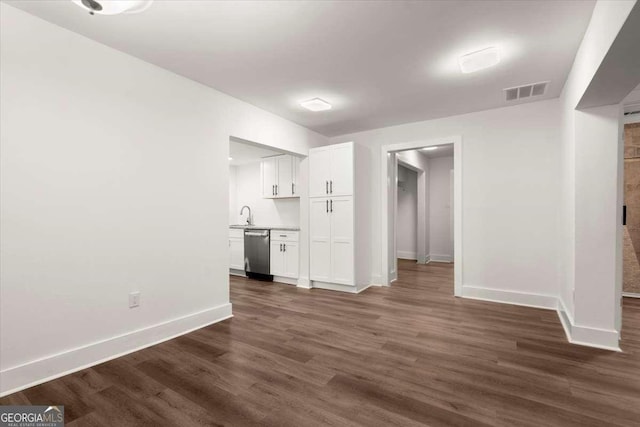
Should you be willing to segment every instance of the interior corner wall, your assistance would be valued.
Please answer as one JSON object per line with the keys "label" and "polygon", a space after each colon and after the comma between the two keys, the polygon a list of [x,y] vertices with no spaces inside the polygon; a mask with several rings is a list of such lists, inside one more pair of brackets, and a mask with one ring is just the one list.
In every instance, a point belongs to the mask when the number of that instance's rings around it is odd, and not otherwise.
{"label": "interior corner wall", "polygon": [[[468,114],[366,131],[332,138],[332,143],[355,141],[371,149],[372,183],[381,182],[381,146],[409,142],[421,142],[454,135],[462,135],[462,194],[463,286],[491,290],[510,301],[531,301],[530,294],[541,296],[532,303],[554,308],[559,289],[557,258],[558,254],[557,235],[559,231],[558,208],[561,193],[558,183],[561,179],[560,160],[560,106],[558,98]],[[371,210],[372,216],[372,255],[373,275],[382,276],[381,198],[379,188],[373,188]]]}
{"label": "interior corner wall", "polygon": [[[234,136],[307,156],[309,148],[329,142],[323,136],[212,89],[108,47],[1,3],[0,8],[0,138],[1,232],[0,283],[0,395],[51,378],[216,321],[230,315],[228,271],[229,136]],[[141,307],[128,308],[128,293],[141,291]],[[306,233],[301,231],[301,247],[305,246]],[[308,264],[301,253],[301,270]]]}
{"label": "interior corner wall", "polygon": [[620,107],[616,105],[579,111],[576,107],[637,1],[633,0],[616,2],[598,1],[561,95],[562,199],[559,221],[561,231],[558,235],[559,257],[560,309],[566,316],[568,337],[576,342],[616,349],[620,326],[620,312],[616,296],[620,267],[615,265],[615,242],[620,234],[618,228],[620,206],[618,185],[621,144]]}

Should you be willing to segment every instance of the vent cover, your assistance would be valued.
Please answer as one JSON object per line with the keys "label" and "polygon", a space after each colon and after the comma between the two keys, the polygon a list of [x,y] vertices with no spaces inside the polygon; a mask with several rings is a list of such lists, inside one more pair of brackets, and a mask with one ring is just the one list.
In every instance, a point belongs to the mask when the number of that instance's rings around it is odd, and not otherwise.
{"label": "vent cover", "polygon": [[522,86],[504,89],[506,101],[511,101],[529,98],[543,95],[546,91],[547,86],[550,81],[544,81],[546,82],[541,82],[524,85]]}

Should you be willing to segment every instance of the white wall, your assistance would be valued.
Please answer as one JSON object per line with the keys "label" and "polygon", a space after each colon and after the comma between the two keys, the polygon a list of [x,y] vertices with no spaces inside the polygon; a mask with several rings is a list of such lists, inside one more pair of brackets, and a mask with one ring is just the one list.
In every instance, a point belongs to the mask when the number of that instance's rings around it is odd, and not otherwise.
{"label": "white wall", "polygon": [[453,238],[451,230],[452,225],[451,196],[451,172],[454,166],[454,161],[453,157],[438,157],[429,159],[429,199],[430,211],[429,215],[430,219],[429,237],[430,241],[430,259],[438,261],[453,261]]}
{"label": "white wall", "polygon": [[561,96],[562,196],[559,271],[561,311],[568,336],[572,341],[616,349],[620,320],[620,311],[616,288],[620,286],[621,257],[616,255],[621,246],[620,204],[621,156],[622,144],[621,109],[618,105],[578,111],[574,110],[592,80],[634,5],[635,1],[599,2],[595,6],[591,20],[575,59]]}
{"label": "white wall", "polygon": [[397,200],[398,205],[397,228],[397,257],[407,259],[417,259],[417,232],[418,220],[417,216],[418,200],[418,195],[417,191],[418,183],[418,174],[410,169],[399,165],[398,170],[398,181],[403,183],[398,185]]}
{"label": "white wall", "polygon": [[[229,314],[228,257],[228,143],[230,135],[306,155],[309,147],[326,143],[324,137],[228,96],[46,22],[1,3],[0,8],[1,74],[0,136],[1,142],[1,198],[0,381],[2,393],[188,330],[219,319]],[[128,292],[142,291],[140,308],[128,309]],[[308,255],[301,254],[301,274],[308,270]],[[306,247],[307,235],[301,231],[301,247]],[[302,206],[300,218],[308,218]]]}
{"label": "white wall", "polygon": [[229,166],[229,224],[238,224],[239,213],[237,199],[237,166]]}
{"label": "white wall", "polygon": [[301,198],[281,199],[265,199],[261,197],[261,169],[260,162],[256,162],[248,164],[235,166],[231,167],[235,172],[235,187],[236,193],[234,194],[235,204],[230,215],[229,224],[239,224],[239,213],[242,206],[248,205],[251,209],[255,225],[276,226],[299,226],[300,222],[300,210]]}
{"label": "white wall", "polygon": [[[420,122],[335,137],[332,142],[356,141],[371,148],[371,182],[380,182],[380,146],[411,141],[424,141],[458,134],[462,136],[463,259],[463,285],[494,289],[518,298],[525,294],[542,295],[545,303],[555,300],[558,292],[557,237],[559,230],[558,205],[560,201],[560,133],[560,102],[557,99]],[[373,215],[372,230],[373,282],[381,277],[381,204],[379,188],[373,188],[371,210]]]}

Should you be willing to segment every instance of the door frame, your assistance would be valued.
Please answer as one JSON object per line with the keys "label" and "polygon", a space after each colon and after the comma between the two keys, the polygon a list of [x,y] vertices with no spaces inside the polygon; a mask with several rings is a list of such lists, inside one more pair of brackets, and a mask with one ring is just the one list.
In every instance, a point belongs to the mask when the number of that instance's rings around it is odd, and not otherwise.
{"label": "door frame", "polygon": [[383,286],[390,286],[389,240],[392,236],[389,231],[388,221],[390,204],[388,192],[389,185],[396,184],[390,182],[388,174],[388,157],[390,153],[446,144],[453,144],[454,148],[454,295],[460,298],[463,294],[463,265],[462,212],[462,180],[463,176],[462,163],[462,135],[456,135],[447,137],[428,140],[421,140],[383,145],[380,152],[381,158],[380,164],[381,176],[380,184],[381,206],[381,244],[382,249],[381,270],[381,275]]}
{"label": "door frame", "polygon": [[[640,113],[636,113],[623,116],[622,125],[622,134],[623,134],[621,147],[622,155],[622,170],[621,172],[622,176],[620,184],[622,195],[622,202],[624,206],[624,173],[625,169],[624,162],[624,149],[625,145],[624,134],[624,125],[631,124],[640,123]],[[620,239],[620,253],[619,262],[621,274],[620,277],[620,284],[618,288],[620,289],[620,294],[616,296],[618,300],[622,300],[622,297],[640,298],[640,294],[632,293],[626,293],[623,288],[624,284],[624,244],[623,239]],[[622,307],[621,303],[617,317],[621,326]]]}

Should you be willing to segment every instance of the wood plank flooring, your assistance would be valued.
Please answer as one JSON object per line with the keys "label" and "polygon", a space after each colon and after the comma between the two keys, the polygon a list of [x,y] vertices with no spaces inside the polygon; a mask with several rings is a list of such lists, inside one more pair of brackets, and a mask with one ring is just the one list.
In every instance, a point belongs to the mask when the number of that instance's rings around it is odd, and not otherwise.
{"label": "wood plank flooring", "polygon": [[624,299],[623,354],[568,344],[555,312],[452,297],[452,265],[442,264],[419,265],[401,260],[398,282],[389,288],[371,288],[358,295],[319,290],[303,290],[288,285],[257,282],[233,277],[231,288],[234,318],[155,346],[0,399],[1,404],[64,404],[68,426],[126,426],[130,425],[341,426],[636,426],[640,425],[640,300]]}

